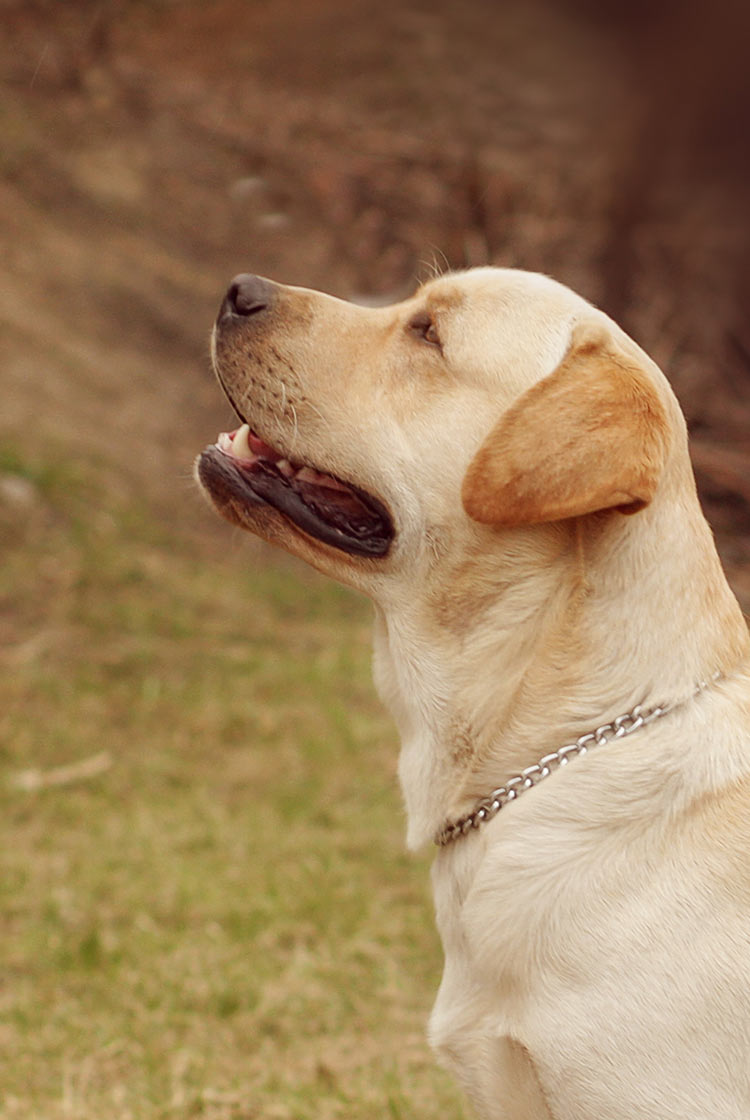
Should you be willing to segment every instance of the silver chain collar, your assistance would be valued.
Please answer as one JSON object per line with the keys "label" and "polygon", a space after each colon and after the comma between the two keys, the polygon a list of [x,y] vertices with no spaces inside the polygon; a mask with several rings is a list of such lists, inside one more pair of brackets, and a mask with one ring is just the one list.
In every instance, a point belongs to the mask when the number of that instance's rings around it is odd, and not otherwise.
{"label": "silver chain collar", "polygon": [[[454,821],[446,823],[434,836],[434,843],[440,847],[445,846],[495,817],[504,806],[557,770],[567,765],[571,759],[585,755],[592,747],[605,745],[610,742],[627,737],[650,723],[682,706],[684,700],[669,706],[657,706],[648,710],[638,705],[629,712],[581,736],[574,742],[548,754],[507,781],[505,785],[497,788],[477,803],[472,811]],[[691,699],[724,675],[718,671],[707,681],[700,682]]]}

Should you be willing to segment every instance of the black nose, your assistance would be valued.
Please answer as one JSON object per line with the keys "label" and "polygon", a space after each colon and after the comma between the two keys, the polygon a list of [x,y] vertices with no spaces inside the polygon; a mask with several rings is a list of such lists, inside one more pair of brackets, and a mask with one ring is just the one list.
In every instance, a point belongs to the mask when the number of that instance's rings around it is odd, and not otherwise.
{"label": "black nose", "polygon": [[274,284],[262,277],[250,274],[240,274],[234,278],[228,290],[220,312],[220,316],[229,315],[248,317],[264,311],[271,305],[274,299]]}

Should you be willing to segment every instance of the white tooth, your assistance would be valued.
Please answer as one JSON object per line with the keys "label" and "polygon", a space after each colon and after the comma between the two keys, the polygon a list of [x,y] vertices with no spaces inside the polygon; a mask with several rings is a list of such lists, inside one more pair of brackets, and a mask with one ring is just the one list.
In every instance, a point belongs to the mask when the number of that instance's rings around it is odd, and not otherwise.
{"label": "white tooth", "polygon": [[321,485],[328,489],[346,492],[351,489],[345,484],[340,482],[331,476],[329,475],[324,475],[321,480]]}
{"label": "white tooth", "polygon": [[280,459],[275,464],[278,471],[287,477],[291,477],[295,474],[294,469],[288,459]]}
{"label": "white tooth", "polygon": [[327,474],[320,472],[313,468],[307,467],[303,467],[296,473],[296,479],[312,483],[333,490],[348,491],[349,487]]}
{"label": "white tooth", "polygon": [[225,452],[231,452],[232,444],[232,440],[227,432],[220,432],[217,442],[219,449]]}
{"label": "white tooth", "polygon": [[245,459],[253,459],[253,454],[249,445],[248,435],[250,430],[248,424],[243,424],[237,431],[232,442],[231,450],[233,455],[238,458]]}
{"label": "white tooth", "polygon": [[309,467],[302,467],[297,473],[297,479],[301,481],[305,481],[313,483],[316,483],[320,477],[317,471]]}

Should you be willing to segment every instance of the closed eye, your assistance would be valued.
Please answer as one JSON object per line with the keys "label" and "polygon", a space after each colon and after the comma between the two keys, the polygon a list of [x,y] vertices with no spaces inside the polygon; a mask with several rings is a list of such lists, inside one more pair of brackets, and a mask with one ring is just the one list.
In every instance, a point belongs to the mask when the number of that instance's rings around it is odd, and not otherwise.
{"label": "closed eye", "polygon": [[409,331],[423,341],[440,349],[441,349],[441,343],[438,331],[432,316],[426,311],[421,311],[413,315],[408,324]]}

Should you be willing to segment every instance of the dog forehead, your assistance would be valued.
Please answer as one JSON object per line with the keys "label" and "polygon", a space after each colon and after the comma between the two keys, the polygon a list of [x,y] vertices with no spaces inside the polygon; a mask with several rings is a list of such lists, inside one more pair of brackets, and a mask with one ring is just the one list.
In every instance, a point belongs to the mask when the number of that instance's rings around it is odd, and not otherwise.
{"label": "dog forehead", "polygon": [[590,306],[585,299],[564,285],[542,274],[516,269],[487,266],[459,272],[449,273],[428,282],[420,288],[420,292],[428,301],[458,308],[467,316],[530,320],[565,317]]}
{"label": "dog forehead", "polygon": [[453,365],[461,370],[464,377],[499,393],[498,404],[508,404],[515,397],[554,369],[568,348],[572,324],[578,319],[598,314],[590,304],[565,286],[541,274],[512,269],[485,267],[442,276],[420,289],[421,298],[435,310],[446,339],[446,354]]}

